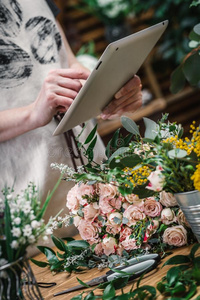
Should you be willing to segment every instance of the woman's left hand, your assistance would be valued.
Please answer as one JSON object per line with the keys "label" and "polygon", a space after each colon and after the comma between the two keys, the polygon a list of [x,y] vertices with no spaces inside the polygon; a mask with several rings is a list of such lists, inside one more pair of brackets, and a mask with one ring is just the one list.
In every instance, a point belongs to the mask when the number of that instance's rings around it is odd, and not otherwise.
{"label": "woman's left hand", "polygon": [[140,78],[136,75],[131,79],[114,95],[114,99],[106,106],[101,115],[101,118],[105,120],[111,118],[115,115],[120,116],[125,112],[133,112],[135,111],[142,106],[142,94],[141,90],[142,86]]}

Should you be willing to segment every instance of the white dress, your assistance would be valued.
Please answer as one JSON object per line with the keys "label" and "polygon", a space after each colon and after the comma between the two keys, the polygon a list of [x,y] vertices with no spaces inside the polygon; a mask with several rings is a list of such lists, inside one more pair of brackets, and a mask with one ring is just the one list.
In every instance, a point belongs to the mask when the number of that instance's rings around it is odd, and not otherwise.
{"label": "white dress", "polygon": [[[0,110],[5,110],[26,105],[33,102],[36,99],[43,82],[49,71],[58,68],[68,68],[66,53],[58,29],[55,22],[55,18],[51,10],[45,0],[1,0],[0,7],[2,16],[0,26]],[[46,196],[47,192],[52,189],[60,175],[59,171],[52,170],[50,166],[52,162],[68,164],[72,166],[68,148],[63,135],[53,137],[52,134],[56,127],[56,123],[53,119],[48,125],[24,134],[11,140],[0,143],[0,187],[3,188],[5,184],[11,186],[15,182],[15,191],[18,192],[26,187],[31,180],[38,186],[43,195],[43,201]],[[62,182],[58,189],[49,206],[46,215],[46,219],[60,211],[61,208],[65,208],[66,213],[66,198],[67,192],[72,185],[71,183]],[[104,147],[100,137],[98,143],[95,149],[95,157],[100,160],[104,155]],[[70,227],[61,233],[66,236],[73,235],[75,231]],[[93,126],[91,122],[85,137],[89,132]],[[75,131],[79,130],[78,126]]]}

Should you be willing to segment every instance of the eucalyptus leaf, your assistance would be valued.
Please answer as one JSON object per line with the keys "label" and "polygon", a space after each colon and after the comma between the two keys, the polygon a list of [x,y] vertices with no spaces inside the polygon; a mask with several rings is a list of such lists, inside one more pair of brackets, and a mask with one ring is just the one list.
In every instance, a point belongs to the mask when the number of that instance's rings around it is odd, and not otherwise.
{"label": "eucalyptus leaf", "polygon": [[121,119],[122,126],[129,132],[133,134],[138,136],[139,134],[140,136],[139,128],[137,124],[131,119],[125,116],[122,116]]}
{"label": "eucalyptus leaf", "polygon": [[199,70],[200,64],[200,56],[198,52],[198,51],[188,57],[186,61],[184,62],[183,69],[184,74],[189,83],[193,86],[196,86],[200,80],[200,74]]}
{"label": "eucalyptus leaf", "polygon": [[200,23],[196,25],[195,25],[193,29],[193,30],[196,34],[200,36]]}
{"label": "eucalyptus leaf", "polygon": [[116,157],[125,153],[130,150],[128,147],[122,147],[118,149],[111,155],[111,156],[108,160],[108,164]]}
{"label": "eucalyptus leaf", "polygon": [[194,30],[192,30],[189,35],[189,37],[191,40],[192,41],[199,42],[200,40],[200,35],[194,32]]}
{"label": "eucalyptus leaf", "polygon": [[143,119],[145,126],[145,132],[144,137],[148,139],[154,140],[157,135],[158,135],[158,131],[159,127],[157,123],[152,120],[148,118],[144,117]]}
{"label": "eucalyptus leaf", "polygon": [[170,91],[174,94],[178,93],[180,91],[184,88],[186,80],[185,79],[184,73],[183,72],[182,65],[179,66],[172,72],[170,82]]}
{"label": "eucalyptus leaf", "polygon": [[168,151],[168,156],[173,159],[174,158],[183,158],[187,156],[188,155],[186,151],[182,149],[175,149]]}

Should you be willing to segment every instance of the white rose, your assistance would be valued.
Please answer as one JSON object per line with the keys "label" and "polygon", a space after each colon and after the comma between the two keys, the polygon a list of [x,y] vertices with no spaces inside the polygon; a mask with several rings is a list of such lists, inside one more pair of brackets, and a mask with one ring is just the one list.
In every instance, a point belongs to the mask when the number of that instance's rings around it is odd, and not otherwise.
{"label": "white rose", "polygon": [[173,194],[163,191],[160,194],[160,203],[166,207],[173,207],[178,205],[176,199]]}
{"label": "white rose", "polygon": [[102,247],[104,251],[105,255],[107,255],[107,256],[111,254],[115,253],[115,252],[117,248],[117,243],[115,238],[111,237],[105,237],[102,242]]}
{"label": "white rose", "polygon": [[162,223],[163,223],[167,225],[172,224],[170,223],[176,222],[176,217],[174,211],[169,208],[166,208],[162,210],[161,215],[161,219]]}
{"label": "white rose", "polygon": [[161,191],[164,183],[165,178],[162,173],[163,168],[161,166],[157,166],[156,169],[156,171],[152,172],[151,173],[147,178],[149,181],[149,183],[147,187],[145,188],[155,191]]}

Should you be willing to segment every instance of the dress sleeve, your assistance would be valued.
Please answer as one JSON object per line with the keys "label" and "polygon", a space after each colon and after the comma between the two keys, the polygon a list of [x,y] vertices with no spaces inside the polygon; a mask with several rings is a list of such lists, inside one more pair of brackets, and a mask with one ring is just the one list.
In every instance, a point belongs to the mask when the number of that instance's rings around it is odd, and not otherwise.
{"label": "dress sleeve", "polygon": [[46,1],[52,12],[55,17],[60,13],[60,11],[58,7],[56,5],[53,0],[46,0]]}

